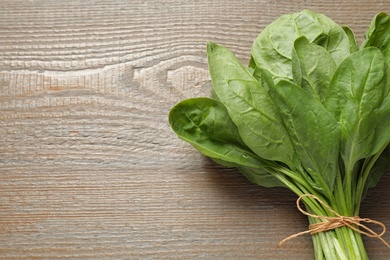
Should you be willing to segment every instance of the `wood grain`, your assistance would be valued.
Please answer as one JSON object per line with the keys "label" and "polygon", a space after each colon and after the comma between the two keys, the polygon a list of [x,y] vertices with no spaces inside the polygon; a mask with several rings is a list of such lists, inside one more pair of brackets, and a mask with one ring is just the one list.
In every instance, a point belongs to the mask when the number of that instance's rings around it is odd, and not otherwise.
{"label": "wood grain", "polygon": [[[251,42],[265,26],[281,14],[308,8],[326,14],[339,23],[349,25],[360,40],[374,15],[381,11],[389,12],[390,1],[228,1],[113,1],[2,0],[0,4],[0,259],[25,258],[140,259],[313,259],[310,237],[301,237],[288,242],[282,249],[276,246],[280,240],[291,234],[306,229],[307,221],[294,207],[295,197],[288,191],[280,189],[266,189],[251,184],[235,171],[218,167],[174,136],[167,122],[168,111],[177,102],[187,97],[210,96],[210,83],[204,45],[210,40],[231,48],[243,62],[248,62]],[[362,215],[379,220],[390,226],[390,199],[387,195],[390,177],[385,176],[376,190],[371,191],[363,206]],[[371,259],[387,259],[390,253],[379,241],[365,238]]]}

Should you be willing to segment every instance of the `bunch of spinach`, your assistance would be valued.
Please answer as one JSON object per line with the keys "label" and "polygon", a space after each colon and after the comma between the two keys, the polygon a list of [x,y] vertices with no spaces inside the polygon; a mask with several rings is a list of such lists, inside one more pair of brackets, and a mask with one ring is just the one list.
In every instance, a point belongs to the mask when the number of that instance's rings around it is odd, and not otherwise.
{"label": "bunch of spinach", "polygon": [[[353,33],[350,29],[339,25],[327,17],[309,10],[284,15],[273,22],[262,31],[253,43],[249,65],[245,68],[230,50],[211,42],[207,44],[208,63],[212,81],[212,98],[203,97],[184,100],[172,108],[169,115],[169,123],[178,136],[191,144],[199,151],[221,165],[235,167],[251,181],[265,187],[286,187],[298,195],[312,194],[342,216],[358,216],[361,202],[368,188],[374,187],[390,165],[390,17],[383,12],[375,16],[366,34],[362,44],[358,46]],[[344,226],[328,231],[312,235],[316,259],[368,259],[360,233]],[[309,213],[324,216],[335,215],[317,201],[309,197],[304,197],[303,201]],[[326,220],[309,217],[310,224]]]}

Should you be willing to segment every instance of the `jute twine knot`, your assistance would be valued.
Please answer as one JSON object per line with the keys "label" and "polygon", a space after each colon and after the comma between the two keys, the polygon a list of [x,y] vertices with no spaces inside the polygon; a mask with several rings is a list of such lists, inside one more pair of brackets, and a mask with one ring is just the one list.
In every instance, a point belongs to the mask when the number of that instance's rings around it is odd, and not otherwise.
{"label": "jute twine knot", "polygon": [[[361,218],[357,216],[347,217],[349,216],[342,216],[338,213],[332,209],[320,199],[314,195],[310,194],[303,194],[297,199],[296,204],[299,211],[303,214],[313,218],[321,219],[323,221],[309,225],[309,229],[305,231],[294,234],[282,240],[279,244],[279,247],[288,240],[292,239],[307,233],[314,234],[326,231],[345,226],[355,231],[372,238],[376,238],[380,240],[390,249],[390,244],[385,241],[382,237],[386,232],[386,226],[381,222],[367,218]],[[300,205],[300,201],[305,197],[309,197],[316,200],[328,210],[335,215],[334,217],[315,215],[308,212],[302,209]],[[380,233],[375,232],[364,224],[361,223],[372,224],[382,227],[382,232]]]}

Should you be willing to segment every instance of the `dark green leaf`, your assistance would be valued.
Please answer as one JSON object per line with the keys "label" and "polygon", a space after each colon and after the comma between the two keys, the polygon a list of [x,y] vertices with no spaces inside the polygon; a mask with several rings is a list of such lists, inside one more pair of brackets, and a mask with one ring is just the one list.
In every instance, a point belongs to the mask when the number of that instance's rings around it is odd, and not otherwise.
{"label": "dark green leaf", "polygon": [[336,68],[336,64],[330,54],[322,47],[309,42],[306,37],[300,37],[295,41],[293,50],[292,61],[293,78],[295,83],[312,94],[313,97],[322,102],[325,98],[331,79]]}
{"label": "dark green leaf", "polygon": [[340,132],[336,121],[329,111],[327,111],[319,101],[312,97],[309,93],[293,83],[286,81],[280,81],[275,88],[275,102],[280,109],[284,121],[289,130],[289,133],[292,139],[295,150],[302,165],[311,178],[317,184],[317,188],[324,188],[325,193],[332,190],[338,169],[338,159]]}
{"label": "dark green leaf", "polygon": [[212,94],[214,99],[220,99],[216,90],[217,88],[220,92],[227,88],[228,81],[232,79],[254,80],[252,74],[241,63],[234,55],[231,51],[227,49],[212,42],[207,42],[207,48],[208,62],[210,74],[212,79]]}
{"label": "dark green leaf", "polygon": [[370,47],[354,53],[339,65],[332,79],[328,93],[324,104],[328,110],[332,113],[340,125],[342,133],[341,146],[341,154],[346,164],[350,165],[349,170],[360,159],[368,157],[378,152],[378,150],[390,141],[390,99],[389,95],[390,87],[390,82],[387,64],[383,55],[377,48]]}
{"label": "dark green leaf", "polygon": [[367,186],[369,188],[375,187],[383,175],[390,167],[390,145],[388,145],[386,149],[385,149],[377,160],[370,172],[368,177]]}
{"label": "dark green leaf", "polygon": [[285,185],[278,179],[268,172],[262,168],[260,168],[256,169],[247,167],[238,167],[238,169],[246,178],[252,182],[261,186],[269,188],[278,187],[285,187]]}
{"label": "dark green leaf", "polygon": [[236,168],[250,181],[254,183],[263,187],[269,188],[278,187],[285,187],[285,186],[280,180],[273,176],[273,175],[263,168],[255,168],[247,167],[240,165],[220,160],[220,159],[211,158],[213,161],[223,166],[231,168]]}
{"label": "dark green leaf", "polygon": [[210,71],[213,83],[213,89],[221,101],[225,105],[232,120],[237,127],[241,137],[244,141],[246,145],[260,157],[268,160],[279,161],[293,167],[294,163],[294,151],[286,129],[267,90],[243,67],[234,54],[225,48],[214,44],[209,43],[208,48],[208,54]]}

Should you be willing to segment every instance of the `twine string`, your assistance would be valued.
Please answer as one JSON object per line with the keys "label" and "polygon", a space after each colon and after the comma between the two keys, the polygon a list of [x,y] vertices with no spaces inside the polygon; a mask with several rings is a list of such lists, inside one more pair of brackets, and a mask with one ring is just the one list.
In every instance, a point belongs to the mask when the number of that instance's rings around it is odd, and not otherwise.
{"label": "twine string", "polygon": [[[322,232],[345,226],[357,232],[372,238],[377,238],[390,249],[390,244],[385,241],[382,236],[386,233],[386,226],[381,222],[367,218],[361,218],[358,216],[354,216],[350,217],[346,216],[342,216],[331,208],[320,199],[314,195],[310,194],[303,194],[297,199],[296,204],[298,209],[301,213],[310,217],[323,220],[320,222],[309,225],[309,229],[305,231],[294,234],[282,240],[279,244],[280,247],[284,243],[289,240],[308,233],[312,234],[316,234]],[[317,201],[325,208],[334,215],[334,217],[317,215],[308,212],[302,209],[300,202],[304,197],[309,197]],[[376,225],[382,228],[382,232],[378,233],[361,223],[372,224]]]}

